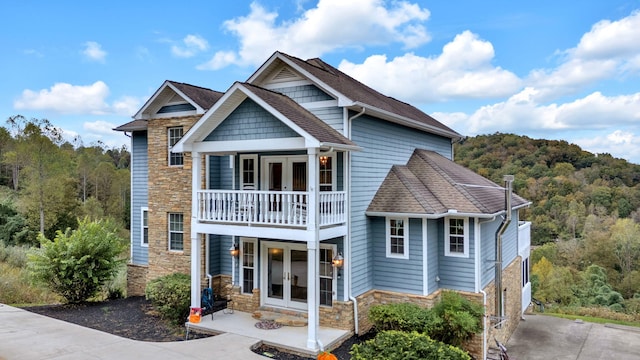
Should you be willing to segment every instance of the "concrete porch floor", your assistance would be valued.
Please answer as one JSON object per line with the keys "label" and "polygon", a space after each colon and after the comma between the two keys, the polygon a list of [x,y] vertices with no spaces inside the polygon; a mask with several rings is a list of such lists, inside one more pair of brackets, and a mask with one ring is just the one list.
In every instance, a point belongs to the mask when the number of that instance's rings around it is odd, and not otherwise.
{"label": "concrete porch floor", "polygon": [[[199,331],[217,334],[226,333],[236,334],[260,340],[263,344],[307,356],[315,357],[320,350],[316,351],[306,348],[308,326],[298,327],[284,326],[278,329],[265,330],[254,327],[259,320],[254,319],[250,313],[235,311],[232,313],[226,313],[223,311],[219,311],[211,315],[206,315],[202,317],[201,322],[196,324],[190,323],[188,325],[191,330]],[[331,350],[337,347],[352,335],[349,331],[324,327],[320,327],[318,334],[319,340],[323,346],[324,350]]]}

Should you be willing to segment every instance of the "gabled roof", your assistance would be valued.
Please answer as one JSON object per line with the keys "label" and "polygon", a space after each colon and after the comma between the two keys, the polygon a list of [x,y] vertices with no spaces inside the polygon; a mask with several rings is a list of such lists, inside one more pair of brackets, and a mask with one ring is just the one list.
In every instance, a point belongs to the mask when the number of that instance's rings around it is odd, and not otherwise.
{"label": "gabled roof", "polygon": [[[381,214],[385,213],[400,214],[416,214],[439,216],[460,214],[487,215],[495,215],[504,211],[505,199],[503,187],[444,157],[435,152],[421,149],[416,149],[406,165],[396,165],[392,167],[367,209],[368,214]],[[512,193],[512,205],[513,209],[530,205],[528,201]]]}
{"label": "gabled roof", "polygon": [[113,129],[113,130],[118,131],[128,132],[137,131],[142,131],[147,130],[148,125],[148,121],[140,119],[141,120],[134,120],[125,124],[119,126]]}
{"label": "gabled roof", "polygon": [[181,91],[185,95],[190,99],[197,103],[199,107],[206,111],[212,107],[214,103],[222,97],[224,93],[217,91],[184,83],[177,82],[168,80],[167,82],[171,84]]}
{"label": "gabled roof", "polygon": [[320,146],[335,146],[355,150],[360,149],[357,145],[287,96],[251,84],[236,82],[231,87],[215,105],[192,127],[174,147],[176,152],[191,150],[191,144],[202,141],[238,106],[248,97],[255,102],[305,139],[316,143]]}
{"label": "gabled roof", "polygon": [[338,98],[342,98],[342,105],[352,107],[355,111],[359,108],[365,108],[372,114],[383,119],[404,124],[408,126],[416,127],[454,139],[463,138],[460,134],[413,106],[409,104],[384,95],[335,68],[318,58],[303,60],[287,54],[277,52],[249,78],[248,82],[262,81],[262,76],[269,73],[270,67],[277,66],[278,60],[289,65],[317,84],[326,91],[334,91],[339,93]]}

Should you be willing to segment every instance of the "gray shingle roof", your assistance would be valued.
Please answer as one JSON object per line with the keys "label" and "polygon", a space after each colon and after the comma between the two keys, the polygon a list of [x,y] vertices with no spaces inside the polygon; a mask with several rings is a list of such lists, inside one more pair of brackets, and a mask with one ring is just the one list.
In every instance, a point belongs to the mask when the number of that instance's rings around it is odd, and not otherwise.
{"label": "gray shingle roof", "polygon": [[[406,165],[399,165],[393,166],[372,200],[367,211],[381,213],[406,213],[435,215],[444,214],[451,210],[455,210],[460,213],[479,214],[496,214],[504,209],[504,191],[501,186],[446,158],[432,151],[416,149]],[[530,203],[514,193],[512,199],[512,207],[519,207]]]}
{"label": "gray shingle roof", "polygon": [[217,91],[184,83],[177,82],[168,80],[169,82],[192,100],[198,104],[202,109],[207,110],[211,108],[215,102],[219,100],[224,94],[224,93]]}
{"label": "gray shingle roof", "polygon": [[330,65],[318,58],[310,59],[305,61],[287,54],[281,53],[284,56],[320,80],[338,91],[348,97],[353,101],[362,103],[415,121],[434,128],[462,137],[463,136],[435,119],[417,108],[409,104],[383,94],[360,82]]}
{"label": "gray shingle roof", "polygon": [[292,99],[284,95],[247,83],[242,83],[243,86],[271,106],[320,142],[352,146],[357,146],[357,145],[314,115]]}
{"label": "gray shingle roof", "polygon": [[132,121],[127,123],[119,126],[113,129],[113,130],[118,131],[130,132],[135,131],[142,131],[147,130],[148,123],[147,120],[134,120]]}

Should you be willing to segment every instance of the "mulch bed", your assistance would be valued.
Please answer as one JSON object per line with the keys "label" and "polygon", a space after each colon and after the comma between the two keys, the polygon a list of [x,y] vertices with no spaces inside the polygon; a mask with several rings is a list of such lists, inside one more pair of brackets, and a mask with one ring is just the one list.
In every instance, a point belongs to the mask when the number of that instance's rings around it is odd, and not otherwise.
{"label": "mulch bed", "polygon": [[[119,299],[100,302],[90,302],[78,304],[68,304],[28,307],[22,308],[31,312],[109,333],[126,338],[143,341],[158,342],[185,341],[185,326],[176,326],[162,319],[153,308],[150,302],[143,297],[129,297],[124,299]],[[315,360],[315,358],[304,357],[281,351],[272,347],[262,346],[253,351],[268,358],[283,360]],[[348,339],[338,348],[331,352],[341,360],[347,360],[351,358],[349,352],[353,343],[358,343],[373,337],[374,333],[368,333],[361,336],[354,336]],[[201,338],[211,336],[210,334],[196,333],[190,330],[189,339]]]}
{"label": "mulch bed", "polygon": [[[52,305],[23,308],[26,310],[43,315],[127,338],[136,340],[156,342],[185,341],[185,327],[173,325],[167,321],[163,320],[153,308],[150,302],[143,297],[129,297],[124,299],[119,299],[101,302],[91,302],[76,304]],[[189,335],[189,339],[211,336],[207,334],[194,333],[192,330]]]}

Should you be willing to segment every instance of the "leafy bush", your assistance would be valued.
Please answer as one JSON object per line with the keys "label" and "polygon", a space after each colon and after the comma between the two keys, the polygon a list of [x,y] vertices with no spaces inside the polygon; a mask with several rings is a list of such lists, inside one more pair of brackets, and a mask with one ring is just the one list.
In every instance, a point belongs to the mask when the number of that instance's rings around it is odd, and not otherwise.
{"label": "leafy bush", "polygon": [[189,314],[190,308],[190,276],[182,273],[176,273],[160,277],[148,282],[145,291],[146,298],[151,301],[155,308],[160,312],[162,317],[176,324],[184,323]]}
{"label": "leafy bush", "polygon": [[481,304],[468,300],[458,293],[449,291],[444,291],[441,295],[441,300],[431,309],[437,320],[434,327],[429,333],[431,337],[442,342],[456,346],[460,346],[466,340],[470,339],[473,335],[482,331],[482,320],[484,312],[484,308]]}
{"label": "leafy bush", "polygon": [[390,330],[378,333],[374,339],[368,340],[361,344],[354,344],[350,352],[352,360],[412,360],[416,359],[437,360],[471,360],[470,356],[462,350],[453,346],[431,339],[428,335],[415,332],[406,332]]}
{"label": "leafy bush", "polygon": [[102,288],[105,282],[112,278],[118,270],[118,265],[125,261],[120,256],[125,247],[122,239],[116,235],[117,230],[113,223],[106,221],[97,221],[91,222],[87,219],[83,219],[76,230],[67,229],[66,232],[57,231],[55,239],[51,241],[40,235],[39,240],[41,245],[41,249],[32,249],[28,255],[28,268],[34,279],[45,284],[54,292],[60,295],[69,303],[76,303],[85,301],[96,295]]}
{"label": "leafy bush", "polygon": [[412,303],[390,303],[392,304],[376,305],[372,306],[369,311],[369,319],[374,325],[377,331],[381,331],[388,330],[428,332],[432,329],[436,320],[433,313],[429,310]]}

